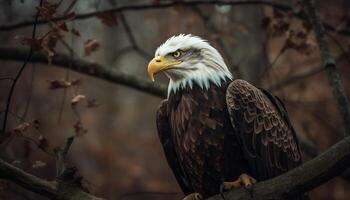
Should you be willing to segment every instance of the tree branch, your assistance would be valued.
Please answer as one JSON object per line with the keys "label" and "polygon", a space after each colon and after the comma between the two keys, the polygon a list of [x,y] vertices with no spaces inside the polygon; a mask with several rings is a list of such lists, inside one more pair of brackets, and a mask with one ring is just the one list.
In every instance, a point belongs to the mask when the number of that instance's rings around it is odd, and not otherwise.
{"label": "tree branch", "polygon": [[[161,84],[154,83],[145,79],[135,76],[120,72],[109,70],[108,67],[82,59],[76,59],[72,60],[70,56],[65,54],[60,53],[56,53],[52,60],[52,64],[66,68],[85,74],[109,81],[113,83],[124,85],[156,96],[162,97],[166,97],[166,86]],[[27,55],[28,51],[27,49],[15,48],[0,47],[0,59],[5,60],[21,61],[25,59]],[[47,56],[40,52],[34,52],[32,56],[28,61],[31,62],[47,63]]]}
{"label": "tree branch", "polygon": [[[269,6],[282,11],[287,12],[293,12],[295,16],[301,19],[306,19],[305,14],[301,12],[294,12],[293,8],[290,4],[286,3],[280,3],[279,1],[267,0],[194,0],[192,1],[161,1],[157,4],[149,4],[151,3],[144,4],[124,5],[116,6],[115,8],[109,9],[102,11],[96,11],[83,14],[79,14],[75,16],[75,20],[81,20],[91,18],[97,15],[102,12],[112,12],[117,13],[123,11],[137,11],[153,9],[162,9],[172,7],[178,5],[186,5],[190,6],[205,5],[230,5],[234,6],[239,5],[262,5]],[[0,26],[0,31],[9,31],[33,25],[34,21],[31,20],[7,25]],[[345,35],[350,35],[350,30],[338,30],[332,26],[328,24],[324,23],[325,28],[332,31]],[[53,21],[60,21],[69,19],[70,16],[61,16],[50,19]],[[39,20],[37,24],[40,25],[48,23],[48,21],[44,20]]]}
{"label": "tree branch", "polygon": [[[268,90],[273,91],[285,86],[296,83],[298,81],[309,77],[317,74],[321,72],[325,69],[323,65],[316,65],[318,66],[308,67],[307,66],[307,70],[304,71],[288,77],[277,81],[268,86]],[[339,61],[344,59],[348,57],[349,55],[349,53],[344,53],[336,58],[336,61]]]}
{"label": "tree branch", "polygon": [[[253,196],[255,200],[276,199],[283,197],[289,197],[306,192],[329,180],[343,172],[350,164],[350,137],[347,137],[330,148],[322,154],[298,167],[286,173],[279,176],[256,184],[253,189]],[[102,200],[99,198],[91,195],[83,191],[82,189],[71,183],[60,180],[54,181],[47,181],[27,173],[20,169],[0,159],[0,178],[9,180],[31,191],[52,199],[71,200]],[[238,188],[225,193],[226,200],[235,200],[252,199],[248,191],[243,188]],[[208,199],[209,200],[223,200],[219,194]]]}
{"label": "tree branch", "polygon": [[[191,6],[200,5],[206,5],[210,4],[217,5],[240,5],[259,4],[271,6],[284,11],[291,10],[290,6],[273,1],[269,0],[229,0],[231,1],[223,0],[195,0],[191,1],[160,1],[160,3],[154,4],[147,3],[147,4],[122,5],[117,6],[114,8],[108,9],[101,11],[96,11],[83,14],[79,14],[75,16],[75,19],[78,20],[86,19],[94,17],[102,12],[112,12],[117,13],[123,11],[136,11],[154,9],[161,9],[175,6],[180,4],[185,5],[193,5]],[[13,24],[0,26],[0,31],[9,31],[33,25],[35,21],[26,21]],[[51,19],[51,21],[60,21],[69,19],[69,16],[62,16],[56,17]],[[48,20],[39,20],[36,24],[40,25],[48,23]]]}
{"label": "tree branch", "polygon": [[325,31],[324,27],[321,21],[320,17],[316,11],[315,6],[314,0],[303,0],[306,12],[308,13],[310,22],[313,26],[318,44],[321,52],[322,61],[328,77],[329,83],[332,89],[333,94],[337,102],[338,110],[342,118],[343,123],[346,136],[350,136],[350,115],[349,102],[339,75],[336,69],[336,64],[334,59],[331,54],[330,49],[326,40]]}
{"label": "tree branch", "polygon": [[12,181],[14,183],[28,190],[41,195],[47,197],[51,199],[68,200],[102,200],[102,199],[89,194],[77,187],[62,187],[67,183],[56,181],[48,181],[35,176],[28,173],[8,163],[1,159],[0,160],[0,178]]}
{"label": "tree branch", "polygon": [[[279,176],[256,184],[253,189],[253,199],[247,190],[243,188],[235,189],[225,193],[226,200],[243,200],[250,199],[259,200],[276,199],[294,196],[308,191],[318,186],[343,172],[350,164],[350,137],[347,137],[330,148],[322,154],[298,167],[286,173]],[[223,200],[219,194],[208,199],[209,200]]]}

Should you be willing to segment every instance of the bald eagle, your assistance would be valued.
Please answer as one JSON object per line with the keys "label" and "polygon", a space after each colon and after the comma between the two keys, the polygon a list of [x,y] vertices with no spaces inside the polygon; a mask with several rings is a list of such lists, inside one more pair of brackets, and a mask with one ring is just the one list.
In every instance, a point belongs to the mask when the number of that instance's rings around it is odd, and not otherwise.
{"label": "bald eagle", "polygon": [[[198,199],[205,198],[220,193],[220,186],[226,189],[242,186],[249,188],[257,181],[262,181],[283,173],[301,164],[301,157],[296,136],[284,106],[280,100],[266,91],[255,87],[246,81],[238,79],[234,79],[219,52],[206,41],[197,36],[181,34],[170,38],[157,48],[154,58],[150,61],[147,69],[149,78],[154,81],[154,75],[161,72],[170,79],[167,99],[162,101],[157,112],[157,128],[167,161],[187,199]],[[303,194],[292,199],[304,199]]]}

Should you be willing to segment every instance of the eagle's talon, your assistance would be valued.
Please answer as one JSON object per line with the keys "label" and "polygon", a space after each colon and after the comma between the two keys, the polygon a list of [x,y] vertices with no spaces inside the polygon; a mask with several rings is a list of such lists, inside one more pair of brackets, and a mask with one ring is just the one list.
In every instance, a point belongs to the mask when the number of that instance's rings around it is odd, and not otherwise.
{"label": "eagle's talon", "polygon": [[192,193],[188,195],[183,198],[182,200],[203,200],[202,196],[200,195],[202,194],[196,193]]}
{"label": "eagle's talon", "polygon": [[252,177],[246,174],[241,174],[237,180],[232,182],[223,182],[221,186],[220,187],[220,193],[222,189],[223,190],[229,190],[243,186],[249,191],[252,196],[253,185],[258,181]]}

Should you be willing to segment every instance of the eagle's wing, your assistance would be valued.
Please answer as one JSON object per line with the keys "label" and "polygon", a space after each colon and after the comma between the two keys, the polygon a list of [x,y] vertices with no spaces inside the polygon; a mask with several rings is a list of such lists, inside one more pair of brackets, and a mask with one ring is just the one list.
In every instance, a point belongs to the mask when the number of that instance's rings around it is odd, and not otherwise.
{"label": "eagle's wing", "polygon": [[257,88],[245,81],[240,79],[234,81],[227,87],[226,99],[228,111],[230,115],[232,126],[243,151],[245,159],[248,161],[251,175],[259,180],[264,180],[278,175],[299,165],[301,161],[301,157],[295,133],[288,118],[287,113],[281,101],[266,91]]}
{"label": "eagle's wing", "polygon": [[167,100],[163,100],[160,105],[157,111],[157,116],[156,120],[159,137],[168,163],[174,174],[177,181],[185,195],[186,195],[190,194],[194,192],[184,172],[183,171],[178,159],[173,143],[169,121],[169,118],[167,112]]}

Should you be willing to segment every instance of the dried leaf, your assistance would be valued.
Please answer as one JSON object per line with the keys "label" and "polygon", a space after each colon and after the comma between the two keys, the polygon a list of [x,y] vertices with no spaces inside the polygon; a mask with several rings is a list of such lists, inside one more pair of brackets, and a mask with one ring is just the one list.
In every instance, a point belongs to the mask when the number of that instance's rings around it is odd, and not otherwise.
{"label": "dried leaf", "polygon": [[41,7],[37,7],[37,9],[39,12],[39,16],[47,20],[50,20],[55,14],[57,10],[58,4],[54,4],[49,2],[48,0],[44,0]]}
{"label": "dried leaf", "polygon": [[88,39],[84,44],[84,52],[85,56],[87,56],[91,54],[93,52],[97,50],[100,46],[100,44],[96,41],[98,40],[92,39]]}
{"label": "dried leaf", "polygon": [[42,49],[43,47],[42,45],[43,39],[34,38],[22,37],[17,37],[15,38],[19,38],[22,45],[27,45],[33,48],[33,50],[38,51]]}
{"label": "dried leaf", "polygon": [[81,79],[77,78],[79,79],[76,79],[72,81],[71,82],[72,87],[73,86],[77,86],[81,85]]}
{"label": "dried leaf", "polygon": [[72,106],[76,106],[77,103],[86,98],[86,96],[84,95],[79,94],[77,95],[76,96],[72,98],[71,103]]}
{"label": "dried leaf", "polygon": [[80,37],[81,36],[79,31],[73,28],[72,27],[71,32],[72,34],[77,36]]}
{"label": "dried leaf", "polygon": [[285,35],[285,33],[289,30],[290,26],[290,23],[288,21],[284,20],[279,20],[275,22],[272,26],[272,35],[273,37],[277,37]]}
{"label": "dried leaf", "polygon": [[66,23],[64,22],[59,23],[57,24],[57,28],[66,32],[68,32],[68,28]]}
{"label": "dried leaf", "polygon": [[49,82],[50,86],[49,84],[49,89],[54,90],[54,89],[58,89],[67,88],[71,86],[71,82],[63,80],[50,80]]}
{"label": "dried leaf", "polygon": [[45,162],[38,160],[37,159],[33,165],[32,163],[32,168],[36,169],[41,168],[47,165]]}
{"label": "dried leaf", "polygon": [[28,128],[32,125],[31,124],[27,122],[24,122],[20,124],[15,128],[14,127],[13,132],[16,134],[23,134],[26,130],[27,132]]}
{"label": "dried leaf", "polygon": [[83,135],[87,133],[88,130],[84,128],[81,122],[79,121],[77,121],[74,125],[73,127],[76,135],[78,137]]}
{"label": "dried leaf", "polygon": [[105,12],[101,12],[96,15],[101,21],[101,22],[107,26],[109,26],[109,27],[118,25],[118,21],[116,16],[115,15],[112,11],[107,11]]}

